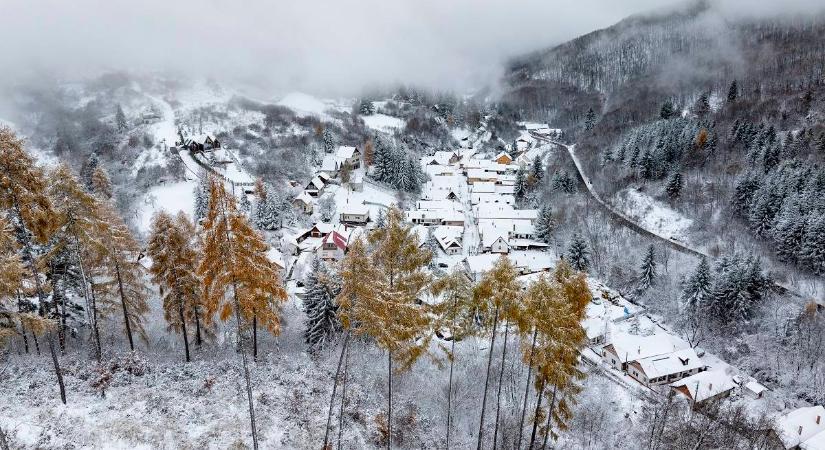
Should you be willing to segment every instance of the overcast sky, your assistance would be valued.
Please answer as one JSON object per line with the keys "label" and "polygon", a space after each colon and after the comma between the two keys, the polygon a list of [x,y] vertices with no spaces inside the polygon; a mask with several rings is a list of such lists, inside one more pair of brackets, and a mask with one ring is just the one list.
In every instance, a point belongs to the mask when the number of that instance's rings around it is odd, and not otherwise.
{"label": "overcast sky", "polygon": [[[171,71],[195,71],[222,81],[254,83],[273,91],[302,90],[320,94],[352,92],[367,85],[399,82],[446,88],[470,88],[495,79],[500,73],[502,62],[508,57],[559,43],[597,28],[605,27],[631,14],[672,7],[685,0],[202,0],[3,0],[0,9],[0,55],[6,80],[45,73],[62,78],[94,74],[104,70]],[[805,10],[823,0],[716,0],[729,5],[730,10],[763,13],[775,13],[778,3],[783,10]]]}

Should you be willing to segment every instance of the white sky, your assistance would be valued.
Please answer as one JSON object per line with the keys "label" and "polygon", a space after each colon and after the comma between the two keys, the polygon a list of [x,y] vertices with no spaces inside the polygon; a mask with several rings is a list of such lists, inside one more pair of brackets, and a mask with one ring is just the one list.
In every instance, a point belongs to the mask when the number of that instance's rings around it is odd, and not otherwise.
{"label": "white sky", "polygon": [[[353,92],[365,86],[401,82],[437,88],[463,88],[481,85],[496,79],[506,58],[555,44],[609,25],[629,15],[685,3],[679,0],[206,0],[2,0],[0,7],[0,54],[3,60],[0,82],[45,74],[65,78],[95,74],[105,70],[162,71],[195,71],[222,81],[254,84],[272,91],[301,90],[323,94]],[[717,0],[728,11],[768,14],[778,11],[808,10],[813,5],[822,6],[823,0]]]}

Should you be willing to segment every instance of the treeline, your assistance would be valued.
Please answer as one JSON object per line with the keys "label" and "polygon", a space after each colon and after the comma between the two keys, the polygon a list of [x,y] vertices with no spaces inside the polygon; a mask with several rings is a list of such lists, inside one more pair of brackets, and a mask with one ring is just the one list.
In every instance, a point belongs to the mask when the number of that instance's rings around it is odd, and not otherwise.
{"label": "treeline", "polygon": [[[453,427],[453,368],[458,343],[473,336],[490,336],[479,424],[478,445],[491,441],[496,445],[516,445],[518,449],[543,446],[567,426],[583,375],[578,368],[579,352],[587,339],[581,324],[591,295],[584,276],[562,262],[552,274],[542,275],[527,286],[519,282],[517,268],[503,255],[476,283],[462,270],[436,277],[429,268],[433,253],[420,243],[410,225],[404,223],[402,211],[392,208],[383,224],[353,244],[337,269],[315,261],[307,280],[304,304],[307,315],[305,337],[311,351],[317,351],[337,339],[342,343],[329,409],[323,449],[329,447],[335,439],[331,434],[336,396],[340,395],[338,441],[344,427],[346,384],[338,383],[348,371],[348,353],[353,337],[364,337],[387,353],[388,395],[387,412],[374,418],[378,432],[375,443],[389,448],[401,439],[393,413],[393,375],[409,370],[424,355],[446,359],[451,369],[445,401],[446,417],[445,440],[450,445]],[[502,383],[509,340],[519,338],[523,363],[528,367],[526,387],[520,406],[520,430],[517,442],[503,443],[502,416]],[[503,337],[498,373],[493,372],[496,342]],[[449,345],[432,343],[437,336]]]}

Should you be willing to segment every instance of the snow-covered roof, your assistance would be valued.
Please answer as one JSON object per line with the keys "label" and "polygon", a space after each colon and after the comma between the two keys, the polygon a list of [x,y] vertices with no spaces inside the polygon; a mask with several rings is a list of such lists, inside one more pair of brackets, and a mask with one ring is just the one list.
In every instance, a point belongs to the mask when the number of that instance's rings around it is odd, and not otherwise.
{"label": "snow-covered roof", "polygon": [[420,220],[442,220],[447,211],[436,209],[434,210],[411,210],[404,212],[409,220],[417,219]]}
{"label": "snow-covered roof", "polygon": [[345,204],[341,210],[341,214],[350,215],[369,215],[369,209],[366,205],[360,204]]}
{"label": "snow-covered roof", "polygon": [[464,222],[465,218],[464,214],[461,211],[446,211],[443,217],[443,221],[448,222]]}
{"label": "snow-covered roof", "polygon": [[310,182],[307,186],[307,188],[311,187],[311,186],[318,190],[322,190],[325,185],[325,184],[321,178],[317,176],[315,176]]}
{"label": "snow-covered roof", "polygon": [[274,248],[270,248],[267,252],[267,256],[268,260],[282,269],[285,269],[285,264],[281,252]]}
{"label": "snow-covered roof", "polygon": [[758,395],[768,390],[765,386],[756,381],[752,380],[745,383],[743,387],[754,394]]}
{"label": "snow-covered roof", "polygon": [[636,360],[637,362],[649,379],[651,379],[696,369],[700,369],[705,366],[694,350],[691,348],[687,348],[670,353]]}
{"label": "snow-covered roof", "polygon": [[725,392],[733,390],[736,386],[732,377],[723,370],[708,370],[682,379],[671,384],[672,387],[676,388],[690,399],[696,402],[701,402],[714,397]]}
{"label": "snow-covered roof", "polygon": [[472,185],[471,190],[473,194],[487,193],[491,194],[495,193],[496,185],[494,182],[477,182]]}
{"label": "snow-covered roof", "polygon": [[[508,257],[517,268],[526,272],[537,272],[549,270],[555,265],[555,260],[548,256],[547,252],[537,251],[521,251],[509,253]],[[479,274],[491,268],[500,255],[488,253],[471,255],[466,258],[467,265],[471,273],[475,274]]]}
{"label": "snow-covered roof", "polygon": [[328,172],[337,172],[340,166],[339,161],[336,155],[330,154],[326,154],[323,159],[321,166],[321,171]]}
{"label": "snow-covered roof", "polygon": [[343,234],[336,230],[331,232],[323,238],[322,243],[332,243],[341,250],[346,250],[349,236]]}
{"label": "snow-covered roof", "polygon": [[475,207],[476,211],[476,215],[479,220],[486,219],[511,219],[534,220],[538,219],[538,210],[532,209],[516,209],[509,205],[498,203],[483,203]]}
{"label": "snow-covered roof", "polygon": [[661,335],[641,336],[620,332],[613,335],[610,343],[604,346],[604,348],[612,347],[613,350],[622,362],[628,362],[640,359],[652,357],[674,352],[687,346],[685,343],[673,340],[669,335]]}
{"label": "snow-covered roof", "polygon": [[495,180],[498,178],[498,174],[494,172],[488,172],[487,170],[478,168],[474,168],[472,169],[468,169],[467,174],[467,178],[490,180]]}
{"label": "snow-covered roof", "polygon": [[505,194],[502,195],[494,193],[488,193],[471,193],[471,204],[476,205],[482,203],[502,203],[511,205],[515,203],[515,199],[513,195]]}
{"label": "snow-covered roof", "polygon": [[774,428],[778,437],[786,448],[791,448],[798,446],[806,450],[814,449],[818,450],[823,447],[820,439],[825,431],[825,408],[820,405],[815,406],[799,408],[779,417],[776,421]]}
{"label": "snow-covered roof", "polygon": [[497,154],[494,159],[497,160],[503,157],[507,158],[508,160],[512,161],[513,158],[507,152],[503,151]]}
{"label": "snow-covered roof", "polygon": [[458,211],[463,211],[463,205],[459,202],[446,199],[439,199],[437,200],[419,200],[417,203],[417,208],[421,210],[435,210]]}
{"label": "snow-covered roof", "polygon": [[306,204],[312,204],[312,197],[305,192],[307,191],[302,191],[300,194],[295,197],[294,201],[298,201],[303,203]]}
{"label": "snow-covered roof", "polygon": [[336,152],[336,157],[341,158],[348,159],[353,157],[354,153],[358,150],[353,146],[339,146]]}

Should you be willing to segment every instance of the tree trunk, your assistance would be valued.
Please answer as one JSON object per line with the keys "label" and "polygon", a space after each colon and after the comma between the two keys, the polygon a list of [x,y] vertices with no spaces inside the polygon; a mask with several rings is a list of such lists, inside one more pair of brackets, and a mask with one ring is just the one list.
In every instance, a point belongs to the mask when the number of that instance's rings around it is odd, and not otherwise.
{"label": "tree trunk", "polygon": [[544,391],[544,382],[542,381],[538,390],[535,410],[534,411],[533,423],[530,440],[529,444],[527,448],[532,450],[533,448],[537,434],[537,429],[539,421],[539,413],[541,409],[541,405],[543,397]]}
{"label": "tree trunk", "polygon": [[92,319],[92,328],[96,349],[96,358],[99,363],[102,358],[102,347],[100,338],[100,334],[98,324],[98,317],[96,305],[96,298],[93,286],[89,285],[89,291],[91,295]]}
{"label": "tree trunk", "polygon": [[61,400],[64,405],[67,403],[66,398],[65,386],[62,373],[57,355],[55,348],[54,340],[53,335],[51,330],[48,330],[47,336],[49,347],[53,364],[59,387],[60,396]]}
{"label": "tree trunk", "polygon": [[30,352],[27,334],[26,335],[26,330],[25,321],[21,320],[20,319],[21,329],[21,334],[24,346],[25,353],[29,355]]}
{"label": "tree trunk", "polygon": [[179,318],[181,322],[183,341],[184,341],[186,362],[190,362],[190,352],[186,324],[183,299],[179,297]]}
{"label": "tree trunk", "polygon": [[243,348],[243,339],[242,326],[240,314],[240,307],[237,295],[237,289],[233,281],[233,294],[235,309],[236,320],[238,329],[238,337],[240,344],[240,352],[242,356],[242,362],[247,394],[251,429],[253,441],[253,450],[258,450],[258,443],[252,392],[251,383],[246,354]]}
{"label": "tree trunk", "polygon": [[497,390],[496,411],[494,426],[493,448],[497,448],[497,438],[499,425],[500,407],[500,399],[503,381],[503,377],[505,366],[505,362],[509,329],[509,324],[505,323],[505,331],[502,354],[500,371]]}
{"label": "tree trunk", "polygon": [[532,339],[530,354],[528,361],[528,370],[526,386],[523,401],[519,429],[519,434],[517,446],[517,450],[521,448],[524,424],[526,413],[527,404],[529,396],[530,384],[532,372],[532,364],[538,330],[534,327]]}
{"label": "tree trunk", "polygon": [[41,354],[39,344],[39,342],[37,338],[37,336],[32,330],[32,335],[35,346],[35,349],[38,356],[42,355]]}
{"label": "tree trunk", "polygon": [[542,450],[546,449],[548,441],[549,435],[551,434],[552,416],[552,412],[555,405],[555,401],[557,389],[558,388],[554,385],[549,406],[548,407],[548,414],[545,433],[542,446]]}
{"label": "tree trunk", "polygon": [[253,309],[253,325],[252,329],[253,337],[253,361],[257,361],[258,350],[257,339],[257,316]]}
{"label": "tree trunk", "polygon": [[483,432],[487,395],[489,384],[490,372],[497,328],[499,307],[497,305],[494,311],[494,317],[493,328],[490,341],[490,347],[489,351],[486,371],[484,391],[481,408],[481,413],[477,445],[478,450],[482,450]]}
{"label": "tree trunk", "polygon": [[342,446],[342,437],[344,422],[344,412],[346,397],[346,391],[348,375],[348,365],[349,355],[348,350],[345,353],[345,358],[344,362],[342,386],[341,401],[339,413],[339,426],[337,444],[337,449],[341,450]]}
{"label": "tree trunk", "polygon": [[196,304],[194,308],[195,321],[196,331],[196,346],[199,347],[202,345],[201,329],[200,322],[200,312],[199,305]]}
{"label": "tree trunk", "polygon": [[[115,261],[115,266],[118,285],[121,301],[124,318],[125,329],[128,339],[130,347],[130,351],[134,352],[134,345],[132,332],[131,328],[130,319],[128,313],[126,298],[123,286],[121,274],[119,268],[119,263]],[[188,345],[187,348],[187,361],[189,361],[188,354]]]}
{"label": "tree trunk", "polygon": [[339,377],[344,359],[345,354],[347,351],[350,335],[348,329],[345,333],[341,351],[335,375],[332,393],[329,406],[327,423],[325,433],[323,448],[323,450],[327,450],[329,447],[329,434],[335,395],[337,388]]}
{"label": "tree trunk", "polygon": [[392,378],[392,353],[388,348],[388,403],[387,426],[388,432],[387,449],[390,450],[392,443]]}
{"label": "tree trunk", "polygon": [[452,392],[455,352],[455,345],[456,337],[453,331],[451,345],[451,353],[449,375],[448,389],[447,410],[446,439],[446,448],[449,450],[450,446],[450,438],[452,421],[451,408]]}
{"label": "tree trunk", "polygon": [[[97,315],[93,289],[88,281],[86,277],[85,270],[80,256],[79,244],[75,238],[75,243],[78,248],[75,255],[80,269],[83,286],[83,293],[87,306],[87,316],[88,316],[95,346],[95,354],[96,358],[100,363],[101,357],[101,347],[97,323]],[[89,294],[91,291],[91,300]]]}

